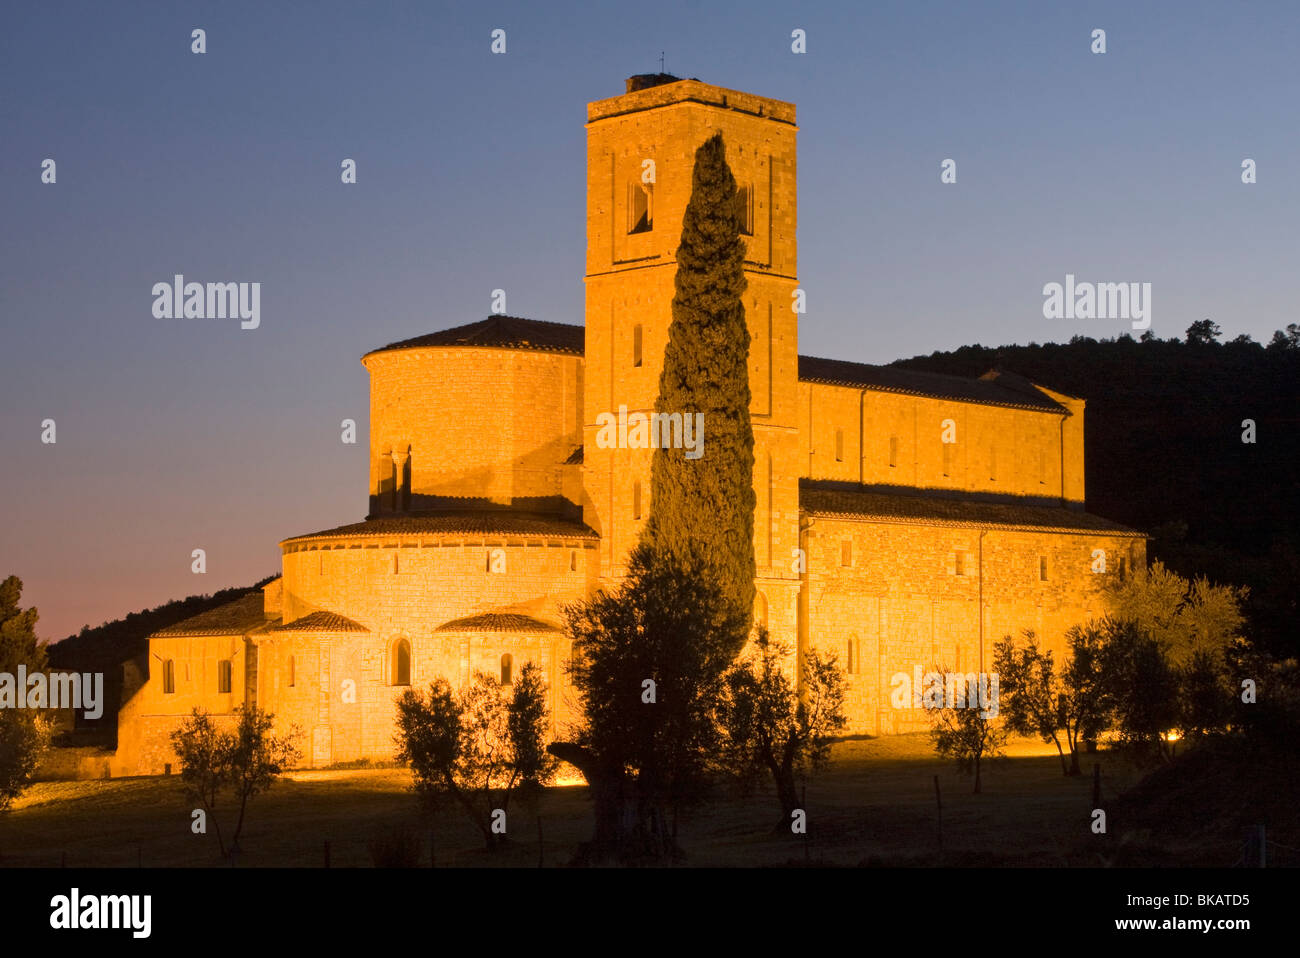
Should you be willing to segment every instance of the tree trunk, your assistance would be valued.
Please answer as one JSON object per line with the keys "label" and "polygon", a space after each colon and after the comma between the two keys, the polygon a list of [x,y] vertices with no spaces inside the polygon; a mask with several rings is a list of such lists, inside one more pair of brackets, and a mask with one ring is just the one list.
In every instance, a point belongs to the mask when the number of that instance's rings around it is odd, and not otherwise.
{"label": "tree trunk", "polygon": [[793,750],[788,746],[784,751],[779,765],[773,760],[769,760],[769,766],[772,772],[779,802],[782,810],[782,817],[775,826],[774,832],[781,833],[788,831],[793,813],[799,806],[799,798],[793,771]]}
{"label": "tree trunk", "polygon": [[594,835],[586,850],[586,857],[590,863],[619,859],[627,850],[628,839],[623,821],[627,798],[627,777],[623,769],[608,768],[590,749],[571,743],[556,742],[548,745],[548,752],[575,767],[582,773],[590,788],[594,813]]}
{"label": "tree trunk", "polygon": [[1067,765],[1062,747],[1058,736],[1053,733],[1052,739],[1058,750],[1058,755],[1060,759],[1063,775],[1068,777],[1071,773]]}
{"label": "tree trunk", "polygon": [[980,755],[974,755],[974,763],[975,773],[973,794],[981,794],[981,760]]}

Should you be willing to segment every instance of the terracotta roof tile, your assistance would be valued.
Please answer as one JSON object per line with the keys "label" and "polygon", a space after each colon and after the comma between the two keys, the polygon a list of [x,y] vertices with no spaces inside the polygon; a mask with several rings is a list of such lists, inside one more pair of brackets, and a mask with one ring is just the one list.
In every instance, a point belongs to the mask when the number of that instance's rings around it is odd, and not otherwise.
{"label": "terracotta roof tile", "polygon": [[424,347],[489,347],[522,349],[583,355],[585,340],[585,328],[581,326],[557,323],[500,315],[493,315],[484,320],[392,343],[371,352]]}
{"label": "terracotta roof tile", "polygon": [[840,360],[798,356],[799,381],[851,386],[883,391],[996,405],[1064,412],[1062,406],[1021,377],[1003,374],[994,377],[975,379],[918,371],[892,366],[878,366]]}
{"label": "terracotta roof tile", "polygon": [[[1022,377],[1002,372],[975,379],[911,370],[896,366],[883,366],[805,356],[798,356],[798,380],[987,404],[1061,412],[1063,407]],[[481,321],[389,344],[366,355],[392,350],[425,347],[492,347],[557,352],[581,356],[585,347],[585,326],[493,314]]]}
{"label": "terracotta roof tile", "polygon": [[239,599],[167,627],[152,634],[159,637],[197,635],[243,635],[258,630],[271,623],[278,621],[277,617],[268,617],[264,610],[264,596],[262,590],[258,589]]}
{"label": "terracotta roof tile", "polygon": [[297,536],[284,540],[281,545],[310,539],[387,537],[410,535],[502,535],[596,539],[598,535],[583,523],[547,515],[501,511],[474,512],[383,517],[350,524],[310,534]]}
{"label": "terracotta roof tile", "polygon": [[813,515],[968,527],[989,526],[1070,533],[1100,533],[1128,537],[1143,537],[1142,533],[1090,513],[1059,507],[1032,505],[1017,505],[859,491],[826,490],[805,487],[800,490],[801,510]]}
{"label": "terracotta roof tile", "polygon": [[503,632],[526,633],[550,633],[563,631],[557,627],[527,615],[516,613],[483,613],[450,621],[438,627],[435,632]]}
{"label": "terracotta roof tile", "polygon": [[336,613],[325,611],[316,611],[291,622],[275,626],[267,631],[272,633],[291,632],[325,632],[340,633],[369,632],[370,630],[356,622]]}

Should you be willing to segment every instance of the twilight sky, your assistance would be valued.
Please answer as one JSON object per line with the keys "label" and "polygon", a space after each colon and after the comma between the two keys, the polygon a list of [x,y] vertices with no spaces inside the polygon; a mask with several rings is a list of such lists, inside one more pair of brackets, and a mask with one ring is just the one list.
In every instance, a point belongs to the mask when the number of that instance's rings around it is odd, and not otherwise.
{"label": "twilight sky", "polygon": [[[764,0],[628,3],[45,3],[11,0],[0,10],[0,576],[18,573],[47,640],[174,598],[248,583],[278,571],[278,540],[360,519],[366,511],[367,379],[358,357],[383,343],[484,318],[492,288],[506,289],[510,314],[582,323],[586,102],[620,94],[628,74],[657,71],[661,49],[669,72],[798,104],[800,281],[808,296],[799,352],[878,363],[942,348],[1119,335],[1125,321],[1044,319],[1042,286],[1066,279],[1152,283],[1152,333],[1167,339],[1203,317],[1262,341],[1297,317],[1295,233],[1300,202],[1300,7],[1293,3],[774,3]],[[154,319],[151,288],[178,273],[197,281],[261,282],[261,327],[242,331],[237,320]],[[350,416],[361,427],[356,446],[339,442],[339,421]],[[342,159],[358,161],[358,184],[340,184]],[[489,53],[491,30],[507,30],[507,54]],[[207,30],[207,54],[189,52],[194,27]],[[207,575],[190,572],[192,549],[207,550]],[[939,183],[944,158],[957,160],[957,184]],[[1259,183],[1242,185],[1241,161],[1255,159]],[[1090,53],[1092,29],[1106,29],[1107,53]],[[790,52],[792,29],[807,31],[807,54]],[[57,161],[57,183],[40,182],[44,158]],[[56,420],[57,443],[41,443],[42,420]]]}

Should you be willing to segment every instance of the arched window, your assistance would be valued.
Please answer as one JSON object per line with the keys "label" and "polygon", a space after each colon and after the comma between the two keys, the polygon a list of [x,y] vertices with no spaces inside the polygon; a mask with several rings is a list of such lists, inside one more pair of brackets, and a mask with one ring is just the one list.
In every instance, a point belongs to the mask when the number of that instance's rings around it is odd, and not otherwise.
{"label": "arched window", "polygon": [[295,656],[289,655],[287,662],[287,673],[288,679],[287,683],[289,687],[295,686],[296,677],[295,664]]}
{"label": "arched window", "polygon": [[400,639],[392,646],[392,658],[390,674],[390,684],[394,686],[409,686],[411,674],[411,650],[409,642],[405,639]]}
{"label": "arched window", "polygon": [[170,658],[163,661],[163,692],[166,694],[171,694],[175,692],[175,686],[174,663]]}
{"label": "arched window", "polygon": [[500,669],[501,667],[501,685],[512,685],[512,668],[513,662],[511,653],[506,653],[501,656]]}

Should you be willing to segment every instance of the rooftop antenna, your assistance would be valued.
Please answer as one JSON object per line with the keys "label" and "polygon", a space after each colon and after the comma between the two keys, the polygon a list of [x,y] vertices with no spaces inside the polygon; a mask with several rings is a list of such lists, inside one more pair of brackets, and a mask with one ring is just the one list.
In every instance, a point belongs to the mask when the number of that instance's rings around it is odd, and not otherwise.
{"label": "rooftop antenna", "polygon": [[664,53],[665,52],[661,51],[660,62],[660,73],[663,74],[664,72]]}

